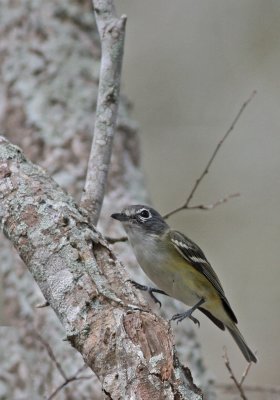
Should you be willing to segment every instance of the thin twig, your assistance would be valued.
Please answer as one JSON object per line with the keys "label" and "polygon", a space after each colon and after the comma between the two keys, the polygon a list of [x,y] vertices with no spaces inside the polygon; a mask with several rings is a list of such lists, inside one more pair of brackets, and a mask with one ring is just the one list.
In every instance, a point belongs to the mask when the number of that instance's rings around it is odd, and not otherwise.
{"label": "thin twig", "polygon": [[[185,202],[182,206],[175,209],[164,215],[165,220],[172,215],[182,210],[187,209],[199,208],[205,210],[209,210],[208,206],[204,207],[200,206],[201,207],[193,207],[189,206],[190,202],[192,199],[198,187],[203,179],[209,171],[209,169],[215,158],[219,150],[229,135],[234,129],[236,125],[242,114],[253,98],[257,92],[254,90],[250,96],[242,105],[232,123],[222,138],[217,145],[206,166],[199,177],[196,181],[192,189]],[[217,202],[218,204],[222,204],[224,202]],[[229,198],[233,196],[228,196]]]}
{"label": "thin twig", "polygon": [[241,387],[244,382],[248,374],[252,364],[252,362],[250,362],[245,369],[239,383],[239,384]]}
{"label": "thin twig", "polygon": [[229,199],[240,196],[240,193],[234,193],[222,198],[211,204],[203,204],[191,206],[188,206],[188,209],[191,210],[195,209],[206,210],[211,210],[220,205],[226,203]]}
{"label": "thin twig", "polygon": [[58,386],[55,390],[48,398],[48,400],[50,400],[54,398],[58,393],[61,390],[69,383],[77,380],[86,379],[90,379],[93,377],[91,376],[78,376],[83,370],[87,368],[87,365],[82,365],[76,372],[76,373],[69,377],[68,377],[63,368],[57,359],[51,347],[47,341],[42,337],[38,331],[35,331],[35,335],[40,342],[42,343],[51,359],[55,364],[62,377],[64,380],[62,384]]}
{"label": "thin twig", "polygon": [[48,301],[45,301],[41,303],[35,305],[35,308],[44,308],[49,306],[50,305]]}
{"label": "thin twig", "polygon": [[95,119],[94,136],[89,160],[84,192],[81,199],[81,206],[87,210],[92,224],[96,225],[98,221],[103,201],[105,190],[112,149],[113,139],[116,127],[116,122],[119,99],[121,72],[125,34],[126,16],[117,18],[113,0],[93,0],[94,11],[101,42],[101,48],[102,52],[97,105]]}
{"label": "thin twig", "polygon": [[52,400],[65,386],[74,381],[92,379],[92,376],[77,376],[88,366],[84,365],[78,369],[75,374],[65,380],[62,384],[57,387],[53,393],[49,396],[47,400]]}
{"label": "thin twig", "polygon": [[[249,392],[263,393],[270,394],[276,394],[280,395],[280,387],[278,386],[270,386],[266,385],[262,386],[252,385],[243,385],[243,389],[244,389]],[[236,390],[236,388],[235,384],[221,383],[215,383],[215,387],[226,390],[231,391]]]}
{"label": "thin twig", "polygon": [[224,348],[224,353],[223,357],[224,359],[225,365],[230,375],[230,377],[233,381],[240,394],[240,397],[244,400],[248,400],[246,396],[243,388],[242,385],[247,376],[250,369],[252,363],[248,363],[248,364],[244,372],[240,381],[239,383],[237,379],[235,376],[231,367],[229,359],[227,353],[226,348]]}
{"label": "thin twig", "polygon": [[114,238],[107,236],[105,236],[105,239],[111,244],[119,243],[122,242],[126,242],[128,240],[127,236],[123,236],[118,238]]}
{"label": "thin twig", "polygon": [[55,364],[57,368],[64,380],[66,380],[68,379],[66,374],[61,365],[55,356],[55,355],[51,347],[47,341],[41,336],[39,332],[35,331],[35,335],[40,342],[42,343],[46,350],[48,354],[51,359]]}

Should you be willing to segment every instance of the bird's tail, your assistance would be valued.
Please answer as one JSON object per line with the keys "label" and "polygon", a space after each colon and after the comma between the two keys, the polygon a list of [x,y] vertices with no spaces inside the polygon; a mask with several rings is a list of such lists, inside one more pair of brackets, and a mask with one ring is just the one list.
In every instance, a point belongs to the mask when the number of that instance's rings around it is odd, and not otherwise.
{"label": "bird's tail", "polygon": [[249,363],[252,362],[257,362],[257,358],[256,357],[250,349],[246,343],[244,339],[239,330],[235,324],[230,325],[232,326],[227,326],[227,328],[230,333],[238,346],[243,354],[245,358]]}

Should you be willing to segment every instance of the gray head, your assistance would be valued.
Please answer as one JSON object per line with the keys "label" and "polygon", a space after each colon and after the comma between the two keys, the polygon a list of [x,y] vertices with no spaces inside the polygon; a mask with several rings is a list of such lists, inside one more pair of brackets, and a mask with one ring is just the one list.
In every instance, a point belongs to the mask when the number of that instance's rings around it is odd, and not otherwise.
{"label": "gray head", "polygon": [[126,207],[119,213],[112,214],[111,217],[123,223],[124,227],[128,234],[132,231],[141,231],[146,234],[159,235],[163,234],[169,227],[162,217],[157,211],[150,207],[145,205],[133,205]]}

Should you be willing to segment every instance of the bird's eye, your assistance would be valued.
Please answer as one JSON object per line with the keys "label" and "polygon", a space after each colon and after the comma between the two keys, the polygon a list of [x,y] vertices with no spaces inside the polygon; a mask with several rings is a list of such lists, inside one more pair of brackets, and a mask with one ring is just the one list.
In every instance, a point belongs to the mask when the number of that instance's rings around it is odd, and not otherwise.
{"label": "bird's eye", "polygon": [[141,217],[145,218],[149,218],[150,217],[150,213],[146,210],[143,210],[140,214]]}

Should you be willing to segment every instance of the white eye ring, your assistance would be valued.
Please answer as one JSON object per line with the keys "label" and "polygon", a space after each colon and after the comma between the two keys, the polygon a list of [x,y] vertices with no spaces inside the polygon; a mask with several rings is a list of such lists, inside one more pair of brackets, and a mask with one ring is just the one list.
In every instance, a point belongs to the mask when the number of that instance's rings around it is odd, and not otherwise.
{"label": "white eye ring", "polygon": [[145,208],[141,208],[143,209],[140,209],[137,213],[141,219],[142,220],[146,220],[152,218],[152,216],[150,212]]}

